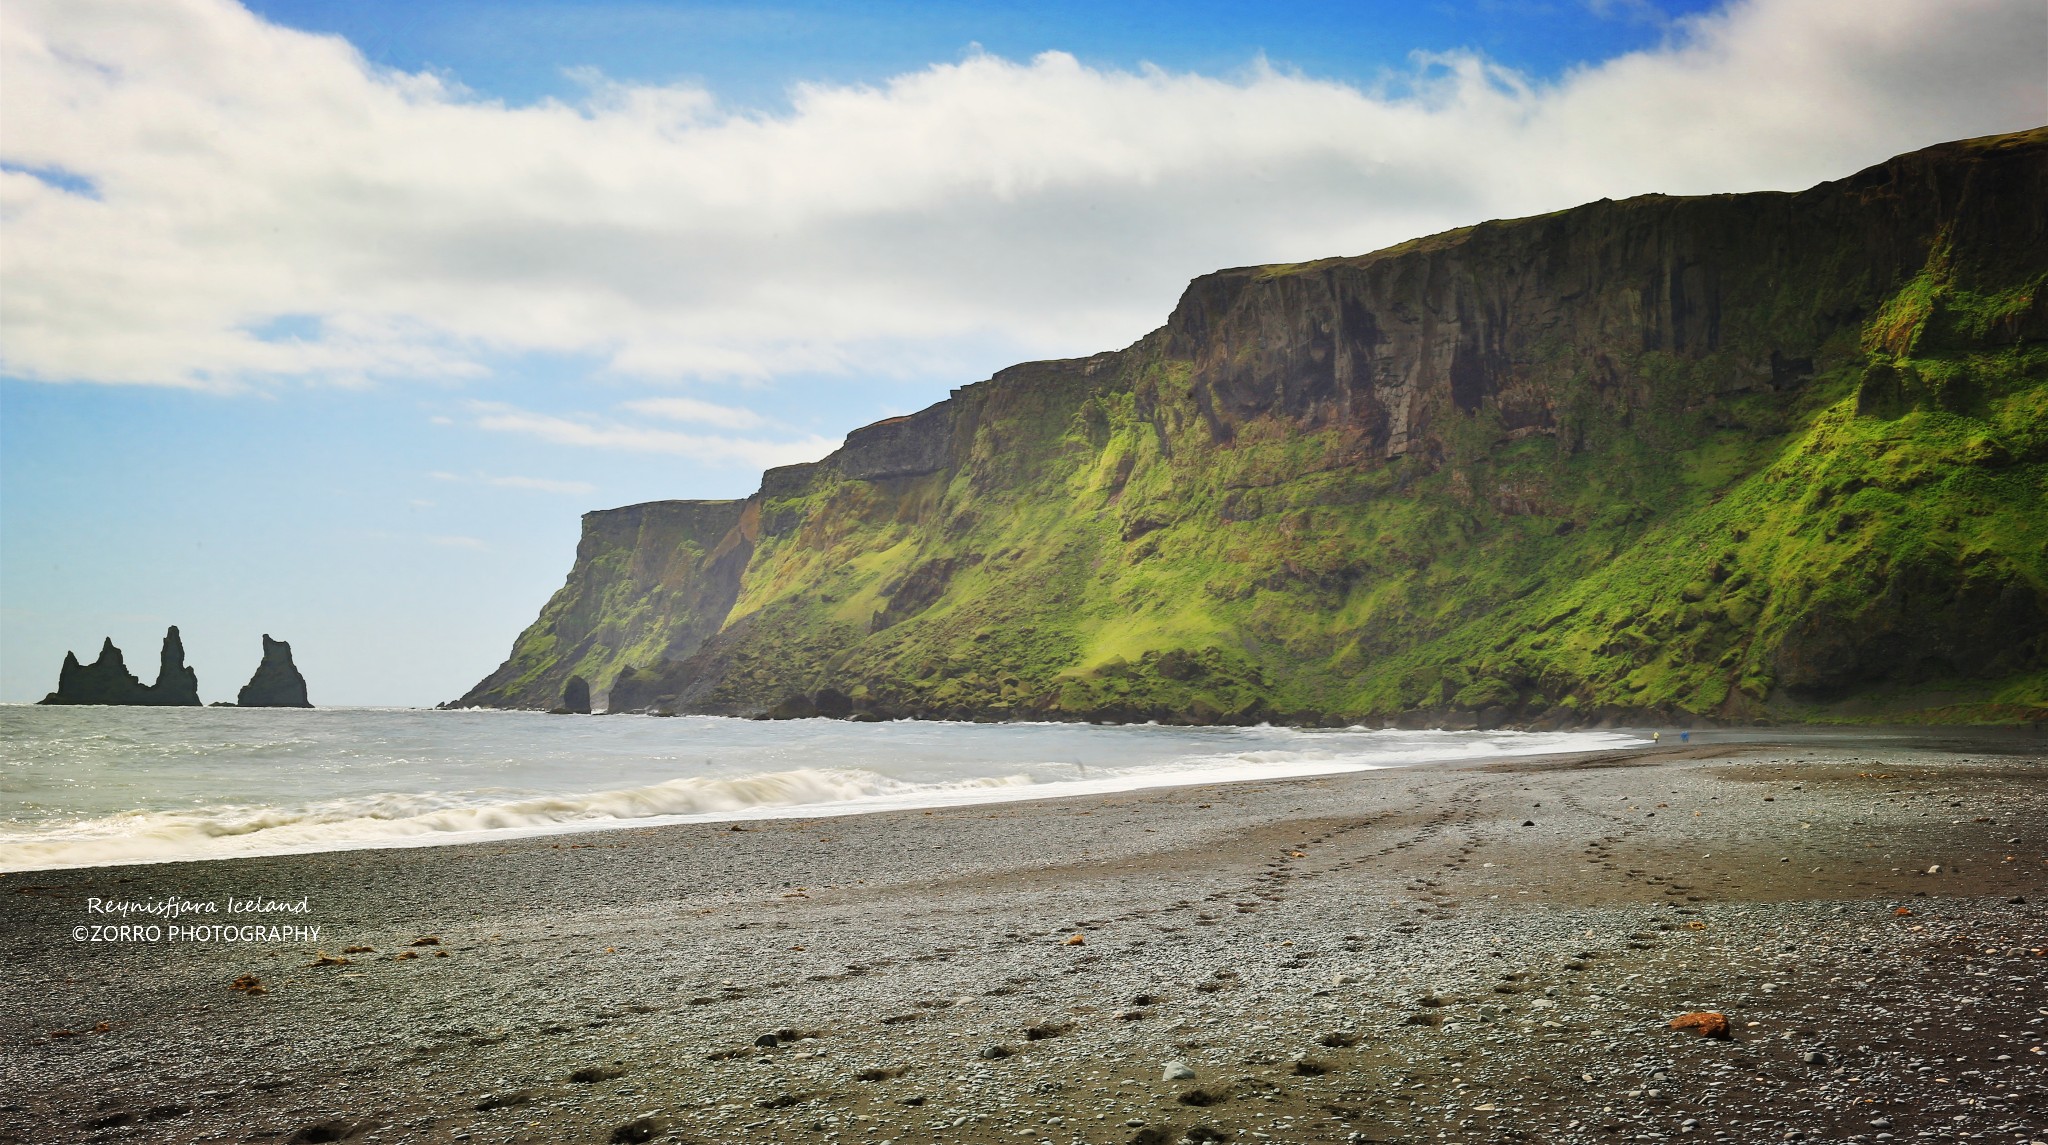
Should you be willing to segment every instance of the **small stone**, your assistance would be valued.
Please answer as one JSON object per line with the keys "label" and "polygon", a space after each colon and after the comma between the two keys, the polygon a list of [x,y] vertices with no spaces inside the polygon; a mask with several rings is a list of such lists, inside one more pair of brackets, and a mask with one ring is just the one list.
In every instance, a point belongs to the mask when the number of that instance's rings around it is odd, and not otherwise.
{"label": "small stone", "polygon": [[1669,1024],[1669,1028],[1676,1030],[1690,1030],[1705,1038],[1726,1040],[1730,1037],[1729,1022],[1723,1013],[1708,1011],[1696,1011],[1676,1017]]}
{"label": "small stone", "polygon": [[1929,875],[1939,875],[1942,870],[1941,865],[1937,864],[1929,866],[1925,873]]}
{"label": "small stone", "polygon": [[1528,827],[1532,827],[1536,825],[1533,821],[1525,820],[1521,826]]}
{"label": "small stone", "polygon": [[1011,1052],[1007,1047],[998,1044],[984,1047],[978,1052],[978,1056],[985,1060],[996,1060],[1008,1057]]}
{"label": "small stone", "polygon": [[1800,1056],[1803,1062],[1810,1065],[1823,1066],[1830,1064],[1830,1060],[1826,1054],[1818,1051],[1807,1051]]}
{"label": "small stone", "polygon": [[1162,1073],[1162,1080],[1170,1082],[1196,1079],[1196,1072],[1184,1062],[1175,1060],[1165,1063]]}
{"label": "small stone", "polygon": [[776,1048],[779,1044],[779,1040],[774,1033],[765,1033],[758,1036],[753,1043],[756,1047],[767,1048]]}

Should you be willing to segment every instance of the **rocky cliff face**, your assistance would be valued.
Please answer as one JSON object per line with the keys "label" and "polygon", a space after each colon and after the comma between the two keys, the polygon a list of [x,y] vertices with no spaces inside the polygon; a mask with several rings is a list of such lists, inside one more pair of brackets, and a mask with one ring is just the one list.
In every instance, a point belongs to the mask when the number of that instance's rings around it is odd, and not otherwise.
{"label": "rocky cliff face", "polygon": [[550,710],[562,704],[570,677],[583,677],[593,700],[602,702],[623,675],[636,670],[652,670],[690,655],[722,624],[736,597],[743,572],[752,556],[759,518],[757,501],[662,501],[585,514],[576,560],[567,581],[516,641],[506,662],[449,707],[487,706]]}
{"label": "rocky cliff face", "polygon": [[45,697],[40,704],[199,706],[195,672],[185,664],[183,644],[177,626],[168,627],[160,652],[160,667],[155,685],[144,685],[128,670],[123,653],[106,638],[95,662],[84,666],[68,651],[60,671],[59,688]]}
{"label": "rocky cliff face", "polygon": [[1391,719],[1470,724],[1579,722],[1633,711],[1669,718],[2040,718],[2048,704],[2048,130],[1935,147],[1797,194],[1641,198],[1463,229],[1360,257],[1224,271],[1193,282],[1165,326],[1122,352],[1012,367],[918,414],[858,430],[824,462],[773,470],[748,502],[632,506],[616,528],[587,523],[576,569],[502,669],[458,702],[548,706],[572,671],[610,688],[610,709],[937,715],[968,718]]}
{"label": "rocky cliff face", "polygon": [[236,707],[287,707],[310,708],[306,682],[294,663],[288,642],[274,640],[265,633],[262,637],[262,658],[250,681],[238,692]]}

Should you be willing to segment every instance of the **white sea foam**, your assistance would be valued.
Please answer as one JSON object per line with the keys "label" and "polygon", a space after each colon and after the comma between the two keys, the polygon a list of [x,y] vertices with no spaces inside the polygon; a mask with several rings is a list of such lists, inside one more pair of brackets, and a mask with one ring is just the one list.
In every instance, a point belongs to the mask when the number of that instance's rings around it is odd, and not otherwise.
{"label": "white sea foam", "polygon": [[26,794],[20,812],[0,818],[0,870],[26,870],[429,844],[684,821],[834,815],[878,810],[1046,798],[1163,786],[1275,779],[1482,758],[1624,747],[1643,741],[1618,733],[1473,733],[904,723],[861,725],[816,721],[573,719],[456,713],[370,711],[273,714],[229,710],[31,709],[0,707],[0,784]]}
{"label": "white sea foam", "polygon": [[646,786],[576,795],[545,795],[493,803],[474,803],[440,793],[389,793],[322,801],[293,808],[231,806],[199,810],[125,812],[48,829],[31,838],[0,833],[0,870],[22,870],[457,842],[485,836],[515,836],[623,825],[647,825],[703,818],[739,818],[795,809],[881,804],[907,806],[974,798],[978,792],[1031,783],[1023,776],[982,778],[953,784],[907,785],[872,773],[829,769],[800,770],[734,778],[689,777]]}

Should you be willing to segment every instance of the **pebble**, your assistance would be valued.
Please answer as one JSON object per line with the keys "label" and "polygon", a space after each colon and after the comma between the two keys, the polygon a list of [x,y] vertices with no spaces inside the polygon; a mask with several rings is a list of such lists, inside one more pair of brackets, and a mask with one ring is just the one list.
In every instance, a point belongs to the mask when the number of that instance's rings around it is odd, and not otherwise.
{"label": "pebble", "polygon": [[1162,1080],[1169,1082],[1173,1081],[1192,1080],[1196,1078],[1196,1072],[1184,1062],[1176,1060],[1165,1063],[1162,1073]]}

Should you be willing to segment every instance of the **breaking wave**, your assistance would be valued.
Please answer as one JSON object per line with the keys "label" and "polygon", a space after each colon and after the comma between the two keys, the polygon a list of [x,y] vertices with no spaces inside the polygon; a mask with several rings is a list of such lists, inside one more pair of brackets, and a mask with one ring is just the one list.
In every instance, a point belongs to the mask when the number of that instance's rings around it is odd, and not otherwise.
{"label": "breaking wave", "polygon": [[749,817],[778,810],[872,804],[906,805],[920,797],[947,802],[993,789],[1031,784],[1026,776],[991,777],[944,784],[908,784],[869,772],[837,769],[802,769],[736,778],[689,777],[639,787],[577,795],[538,795],[484,804],[432,794],[387,793],[313,803],[295,808],[233,806],[191,811],[126,812],[79,822],[26,841],[0,834],[0,870],[24,870],[457,842],[480,836],[523,835],[702,818]]}
{"label": "breaking wave", "polygon": [[767,723],[716,718],[567,720],[535,714],[355,710],[280,711],[32,708],[0,705],[0,788],[12,801],[0,814],[0,870],[30,870],[435,844],[701,820],[778,818],[1049,798],[1158,787],[1300,777],[1483,758],[1618,748],[1644,742],[1620,732],[1493,733],[1348,729],[1105,727],[1064,724],[967,725],[918,722],[860,725],[818,720]]}

